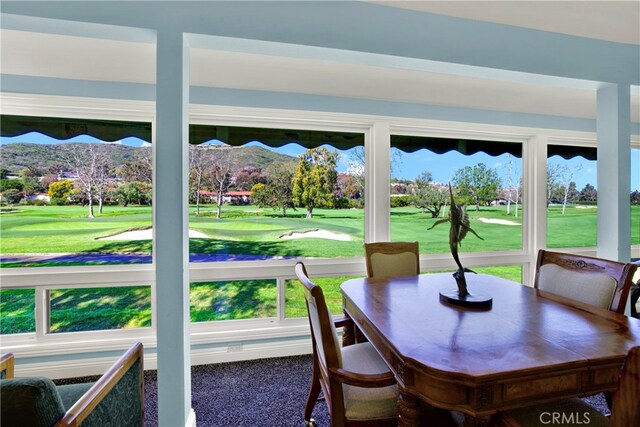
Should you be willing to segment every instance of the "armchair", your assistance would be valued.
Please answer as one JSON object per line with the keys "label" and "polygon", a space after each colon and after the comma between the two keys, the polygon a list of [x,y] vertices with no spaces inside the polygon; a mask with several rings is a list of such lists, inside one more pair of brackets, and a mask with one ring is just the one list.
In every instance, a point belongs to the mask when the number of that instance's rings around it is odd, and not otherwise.
{"label": "armchair", "polygon": [[[57,386],[47,377],[35,377],[15,378],[8,368],[6,379],[0,380],[0,424],[7,426],[61,427],[66,426],[101,426],[105,425],[130,426],[143,426],[143,347],[141,343],[135,343],[96,383],[77,384]],[[2,370],[6,369],[4,356],[2,362]],[[13,357],[9,364],[13,365]]]}
{"label": "armchair", "polygon": [[398,397],[398,392],[395,378],[370,342],[356,344],[343,348],[339,346],[336,330],[330,311],[326,305],[322,289],[309,280],[304,264],[298,262],[295,268],[296,275],[303,286],[311,330],[313,354],[313,368],[311,385],[304,412],[304,417],[307,425],[316,425],[310,417],[321,388],[325,397],[333,427],[356,426],[395,426],[398,421],[396,405]]}

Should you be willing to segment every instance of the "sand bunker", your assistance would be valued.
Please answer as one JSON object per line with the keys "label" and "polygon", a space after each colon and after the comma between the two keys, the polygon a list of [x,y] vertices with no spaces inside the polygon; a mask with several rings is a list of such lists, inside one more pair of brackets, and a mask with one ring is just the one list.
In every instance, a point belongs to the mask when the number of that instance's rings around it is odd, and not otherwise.
{"label": "sand bunker", "polygon": [[521,225],[522,224],[513,221],[497,219],[479,217],[478,220],[484,223],[488,223],[504,225],[517,226]]}
{"label": "sand bunker", "polygon": [[304,238],[319,238],[344,241],[351,241],[351,236],[347,234],[339,233],[335,233],[325,230],[315,229],[303,232],[293,232],[285,234],[280,236],[280,239],[286,240]]}
{"label": "sand bunker", "polygon": [[[125,232],[110,236],[98,238],[97,240],[152,240],[152,230],[150,227],[149,229],[135,230]],[[193,230],[189,230],[189,238],[210,238],[206,234]]]}

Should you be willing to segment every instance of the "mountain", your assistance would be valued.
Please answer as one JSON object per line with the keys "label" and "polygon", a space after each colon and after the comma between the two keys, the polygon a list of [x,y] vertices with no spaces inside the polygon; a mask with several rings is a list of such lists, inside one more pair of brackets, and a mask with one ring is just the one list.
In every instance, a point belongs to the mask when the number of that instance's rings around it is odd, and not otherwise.
{"label": "mountain", "polygon": [[[4,144],[0,146],[0,167],[6,169],[10,175],[16,175],[21,169],[31,166],[37,168],[42,175],[49,173],[49,169],[58,164],[65,164],[61,148],[83,145],[83,143],[47,144],[24,143],[18,143]],[[239,167],[249,166],[258,167],[263,169],[274,163],[296,163],[298,158],[278,153],[258,146],[249,146],[247,147],[232,147],[234,164]],[[132,147],[119,144],[102,144],[102,148],[112,161],[112,165],[116,168],[128,161],[138,160],[148,155],[149,147]],[[207,149],[206,146],[199,149]]]}

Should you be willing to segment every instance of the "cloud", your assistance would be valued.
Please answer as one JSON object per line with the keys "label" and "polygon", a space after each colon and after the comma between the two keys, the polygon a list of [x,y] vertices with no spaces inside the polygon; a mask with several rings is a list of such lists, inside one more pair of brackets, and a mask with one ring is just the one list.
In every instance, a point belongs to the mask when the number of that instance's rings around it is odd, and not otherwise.
{"label": "cloud", "polygon": [[121,140],[117,140],[119,141],[105,141],[103,142],[107,144],[120,145],[124,145],[124,142]]}
{"label": "cloud", "polygon": [[149,142],[145,141],[143,141],[140,146],[141,147],[150,147],[153,145]]}

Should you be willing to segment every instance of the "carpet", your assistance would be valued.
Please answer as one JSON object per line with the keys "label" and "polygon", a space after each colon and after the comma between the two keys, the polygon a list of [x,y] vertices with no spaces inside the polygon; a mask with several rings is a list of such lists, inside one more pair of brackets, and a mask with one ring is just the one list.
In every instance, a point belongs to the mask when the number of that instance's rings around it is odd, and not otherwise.
{"label": "carpet", "polygon": [[[236,427],[249,426],[294,427],[304,426],[303,413],[311,376],[311,355],[288,357],[192,366],[192,407],[195,411],[197,427]],[[158,425],[157,410],[157,371],[148,369],[145,373],[145,427],[154,427]],[[321,399],[316,404],[312,415],[319,427],[330,425],[326,403]],[[584,399],[605,414],[609,413],[603,394]],[[85,377],[62,380],[55,380],[57,384],[95,381],[100,377]]]}

